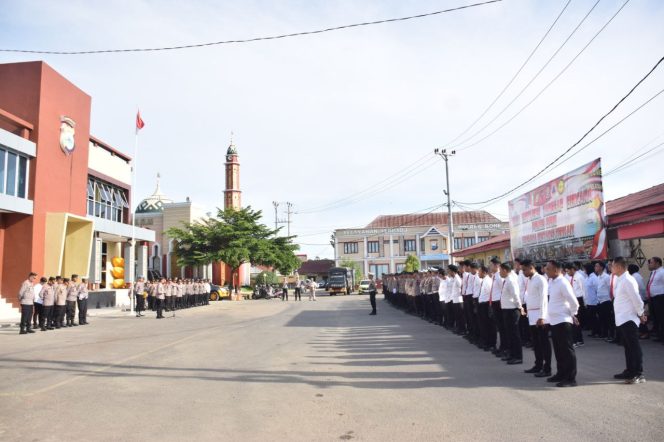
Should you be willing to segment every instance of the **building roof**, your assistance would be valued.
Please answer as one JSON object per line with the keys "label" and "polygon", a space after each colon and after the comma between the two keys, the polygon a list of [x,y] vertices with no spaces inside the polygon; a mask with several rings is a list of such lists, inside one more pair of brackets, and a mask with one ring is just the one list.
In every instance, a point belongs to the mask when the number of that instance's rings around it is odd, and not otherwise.
{"label": "building roof", "polygon": [[506,247],[510,246],[510,233],[503,233],[487,240],[476,244],[467,248],[451,253],[453,257],[462,257],[473,254]]}
{"label": "building roof", "polygon": [[335,265],[334,260],[326,259],[322,259],[318,260],[310,260],[303,262],[299,270],[298,268],[298,273],[303,275],[310,274],[322,274],[327,273],[329,269]]}
{"label": "building roof", "polygon": [[158,173],[157,178],[157,183],[156,188],[153,194],[140,202],[136,209],[136,214],[149,213],[156,213],[163,212],[163,208],[164,204],[169,204],[174,202],[161,193],[160,186],[160,176]]}
{"label": "building roof", "polygon": [[[414,214],[380,215],[367,225],[367,228],[388,228],[414,226],[423,226],[444,225],[448,225],[448,214],[439,212],[438,213]],[[464,224],[469,224],[502,223],[502,221],[485,211],[466,211],[462,212],[452,212],[453,220],[455,225]]]}
{"label": "building roof", "polygon": [[606,202],[606,212],[607,216],[612,216],[635,210],[652,205],[664,203],[664,183],[646,189],[611,201]]}
{"label": "building roof", "polygon": [[227,150],[227,155],[236,155],[238,154],[237,149],[235,145],[231,139],[231,142]]}
{"label": "building roof", "polygon": [[131,162],[131,157],[125,154],[114,148],[107,143],[94,136],[90,135],[90,141],[99,146],[110,152],[114,155],[119,157],[127,162]]}

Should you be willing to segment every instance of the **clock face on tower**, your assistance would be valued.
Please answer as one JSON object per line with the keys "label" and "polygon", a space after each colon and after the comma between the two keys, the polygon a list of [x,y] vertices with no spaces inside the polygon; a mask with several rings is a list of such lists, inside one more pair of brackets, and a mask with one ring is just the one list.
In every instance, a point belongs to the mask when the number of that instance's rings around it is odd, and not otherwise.
{"label": "clock face on tower", "polygon": [[233,156],[231,155],[227,155],[227,161],[229,161],[229,162],[233,160]]}

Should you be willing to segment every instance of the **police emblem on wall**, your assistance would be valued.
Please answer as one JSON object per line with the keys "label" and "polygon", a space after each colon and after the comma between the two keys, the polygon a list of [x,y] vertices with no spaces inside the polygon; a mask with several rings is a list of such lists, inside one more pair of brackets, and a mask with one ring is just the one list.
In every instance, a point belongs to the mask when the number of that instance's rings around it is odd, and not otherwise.
{"label": "police emblem on wall", "polygon": [[75,127],[76,123],[70,118],[65,116],[61,116],[60,121],[61,121],[60,130],[60,147],[66,154],[70,154],[74,150],[75,146]]}

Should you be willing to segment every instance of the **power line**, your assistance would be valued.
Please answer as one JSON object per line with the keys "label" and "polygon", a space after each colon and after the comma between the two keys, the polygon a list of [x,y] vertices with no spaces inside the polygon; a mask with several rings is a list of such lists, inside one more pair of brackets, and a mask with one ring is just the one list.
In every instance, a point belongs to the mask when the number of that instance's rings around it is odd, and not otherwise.
{"label": "power line", "polygon": [[307,209],[301,210],[296,213],[301,214],[314,213],[319,211],[323,211],[343,203],[343,202],[355,199],[360,195],[371,191],[385,183],[388,183],[400,175],[407,174],[416,169],[424,162],[424,160],[431,156],[431,152],[428,152],[416,160],[412,163],[384,179],[373,184],[361,190],[343,198],[324,204]]}
{"label": "power line", "polygon": [[[614,168],[603,174],[603,178],[604,178],[619,172],[639,162],[649,158],[649,157],[641,158],[650,153],[654,153],[650,157],[651,157],[662,152],[656,152],[664,146],[664,141],[655,146],[639,155],[629,160],[622,163]],[[637,162],[640,158],[642,159]]]}
{"label": "power line", "polygon": [[534,48],[509,81],[500,92],[476,119],[463,131],[453,139],[444,145],[450,145],[455,142],[473,128],[493,107],[496,103],[503,95],[516,79],[521,72],[534,55],[552,30],[572,1],[568,0],[558,15]]}
{"label": "power line", "polygon": [[418,19],[495,3],[501,2],[503,0],[490,0],[482,2],[476,3],[410,16],[364,22],[338,26],[316,30],[277,35],[231,40],[226,40],[211,42],[199,43],[184,45],[143,48],[110,49],[94,50],[58,51],[36,50],[10,49],[0,49],[1,52],[59,55],[83,55],[107,53],[150,52],[179,50],[230,44],[248,43],[261,41],[282,39],[286,38],[325,33],[335,31],[359,27],[404,21]]}
{"label": "power line", "polygon": [[[457,151],[464,151],[479,144],[495,134],[511,122],[524,111],[534,102],[556,81],[564,74],[567,70],[583,53],[616,17],[629,2],[631,0],[626,0],[618,10],[598,31],[578,53],[574,57],[568,64],[527,103],[507,120],[492,131],[478,140],[468,145],[456,148]],[[478,131],[472,136],[463,141],[462,144],[478,135],[491,124],[495,121],[496,117]],[[503,110],[499,115],[511,105],[516,100],[512,100]]]}
{"label": "power line", "polygon": [[[577,146],[607,117],[611,114],[639,87],[659,66],[664,60],[662,56],[657,62],[644,77],[643,77],[607,112],[588,130],[574,143],[538,172],[527,180],[507,191],[490,199],[478,202],[459,202],[465,205],[480,205],[490,203],[505,197],[534,180],[550,168]],[[608,132],[624,121],[629,117],[649,103],[662,93],[664,88],[646,101],[625,117],[605,131],[589,143],[584,146],[578,151],[568,158],[565,161],[580,152]]]}

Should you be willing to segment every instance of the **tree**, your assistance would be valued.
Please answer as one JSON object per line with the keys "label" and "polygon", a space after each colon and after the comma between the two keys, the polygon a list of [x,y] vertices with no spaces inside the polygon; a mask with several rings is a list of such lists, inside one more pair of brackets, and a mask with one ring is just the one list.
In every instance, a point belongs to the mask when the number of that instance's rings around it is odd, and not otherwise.
{"label": "tree", "polygon": [[340,262],[340,266],[343,267],[351,268],[353,272],[355,281],[357,284],[361,280],[362,274],[362,270],[359,263],[355,261],[353,261],[349,259],[345,259]]}
{"label": "tree", "polygon": [[171,228],[166,233],[177,242],[176,250],[179,265],[202,265],[221,261],[231,267],[232,282],[240,267],[247,262],[258,265],[271,266],[286,274],[292,272],[299,264],[299,260],[294,253],[299,247],[291,242],[294,237],[277,237],[280,229],[272,230],[260,222],[263,213],[247,207],[238,210],[231,208],[218,210],[217,216],[191,223],[184,223],[182,228]]}
{"label": "tree", "polygon": [[406,259],[404,265],[406,273],[407,272],[411,272],[418,271],[420,268],[420,263],[416,256],[414,255],[408,255]]}

